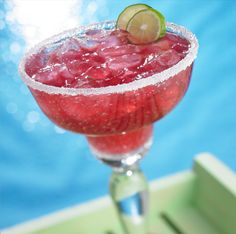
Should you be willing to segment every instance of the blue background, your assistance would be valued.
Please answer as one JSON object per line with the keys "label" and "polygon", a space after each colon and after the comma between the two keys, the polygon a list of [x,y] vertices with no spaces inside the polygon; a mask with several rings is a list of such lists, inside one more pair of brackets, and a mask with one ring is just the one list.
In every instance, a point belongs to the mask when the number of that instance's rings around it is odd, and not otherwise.
{"label": "blue background", "polygon": [[[89,150],[84,137],[57,128],[42,114],[31,95],[20,79],[17,71],[17,67],[26,45],[24,37],[16,30],[12,30],[12,25],[6,15],[15,8],[11,1],[0,1],[0,229],[65,207],[80,203],[107,194],[110,169],[94,159]],[[142,163],[142,167],[149,180],[155,179],[173,173],[190,168],[192,164],[192,158],[199,152],[208,151],[213,153],[234,171],[236,170],[236,159],[235,155],[236,145],[236,45],[235,41],[236,35],[236,1],[204,0],[199,1],[183,0],[178,1],[162,0],[156,1],[143,1],[164,13],[168,21],[184,25],[197,35],[201,47],[196,61],[190,87],[183,101],[166,118],[155,124],[155,143],[145,159]],[[84,17],[77,24],[86,24],[96,20],[116,19],[117,15],[126,6],[137,2],[135,1],[111,1],[107,0],[91,1],[78,1],[78,14],[87,14],[91,11],[90,17]],[[55,9],[51,12],[56,11],[57,1],[54,1]],[[17,30],[17,22],[13,23]]]}

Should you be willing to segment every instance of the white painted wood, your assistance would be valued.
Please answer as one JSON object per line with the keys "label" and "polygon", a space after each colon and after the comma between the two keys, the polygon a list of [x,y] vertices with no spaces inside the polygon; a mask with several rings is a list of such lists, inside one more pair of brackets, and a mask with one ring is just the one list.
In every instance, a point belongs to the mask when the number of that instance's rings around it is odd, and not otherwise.
{"label": "white painted wood", "polygon": [[[36,231],[58,223],[71,219],[78,216],[87,214],[106,207],[112,204],[109,196],[107,196],[91,201],[90,201],[80,205],[70,207],[41,217],[33,220],[28,221],[24,223],[16,225],[1,231],[1,234],[24,234]],[[188,177],[193,173],[190,171],[186,171],[166,177],[152,181],[150,184],[150,190],[153,191],[159,190],[163,190],[178,183],[186,180],[186,177]]]}

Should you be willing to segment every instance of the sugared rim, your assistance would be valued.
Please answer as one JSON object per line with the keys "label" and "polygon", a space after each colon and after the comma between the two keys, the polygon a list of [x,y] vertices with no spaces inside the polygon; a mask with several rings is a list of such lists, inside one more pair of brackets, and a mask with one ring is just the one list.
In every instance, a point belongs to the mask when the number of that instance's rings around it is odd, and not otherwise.
{"label": "sugared rim", "polygon": [[19,67],[19,71],[22,78],[26,85],[27,85],[31,88],[51,94],[56,94],[69,95],[73,96],[81,94],[82,95],[93,95],[113,93],[121,93],[129,91],[133,91],[142,88],[146,86],[157,84],[164,81],[173,76],[184,70],[193,63],[197,55],[198,47],[198,42],[196,36],[191,32],[182,26],[167,22],[166,24],[167,30],[171,32],[176,33],[187,39],[190,43],[190,47],[186,56],[175,65],[163,71],[148,77],[130,82],[131,83],[120,84],[113,86],[109,86],[97,88],[73,88],[57,87],[44,84],[36,81],[26,74],[25,67],[26,59],[33,54],[37,53],[41,48],[58,41],[63,38],[73,37],[89,29],[111,29],[115,27],[115,21],[103,21],[105,22],[91,24],[86,26],[80,26],[80,27],[65,31],[59,34],[53,36],[43,41],[32,48],[25,54],[20,63]]}

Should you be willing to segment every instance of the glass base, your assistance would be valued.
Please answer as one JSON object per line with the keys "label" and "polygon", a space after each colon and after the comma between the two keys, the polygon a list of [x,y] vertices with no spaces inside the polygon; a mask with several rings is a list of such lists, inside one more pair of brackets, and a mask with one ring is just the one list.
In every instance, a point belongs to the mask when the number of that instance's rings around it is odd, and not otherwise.
{"label": "glass base", "polygon": [[148,226],[148,205],[149,201],[148,197],[148,184],[143,172],[139,169],[138,162],[130,167],[119,171],[115,168],[110,179],[110,193],[115,206],[125,234],[147,234]]}
{"label": "glass base", "polygon": [[109,154],[102,152],[101,152],[94,148],[90,145],[90,148],[92,152],[96,157],[97,158],[104,163],[112,167],[114,167],[118,169],[123,169],[131,166],[143,158],[143,157],[150,148],[152,144],[153,140],[152,134],[145,143],[139,148],[133,151],[123,154]]}

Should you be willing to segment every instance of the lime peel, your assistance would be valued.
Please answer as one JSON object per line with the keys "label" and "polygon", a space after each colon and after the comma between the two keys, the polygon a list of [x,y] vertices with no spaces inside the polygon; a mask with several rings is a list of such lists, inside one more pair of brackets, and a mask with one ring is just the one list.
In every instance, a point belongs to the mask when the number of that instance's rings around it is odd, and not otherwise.
{"label": "lime peel", "polygon": [[127,24],[128,22],[138,11],[146,9],[151,8],[151,7],[145,4],[134,4],[127,7],[122,11],[118,17],[116,25],[116,29],[117,28],[121,29],[126,30]]}

